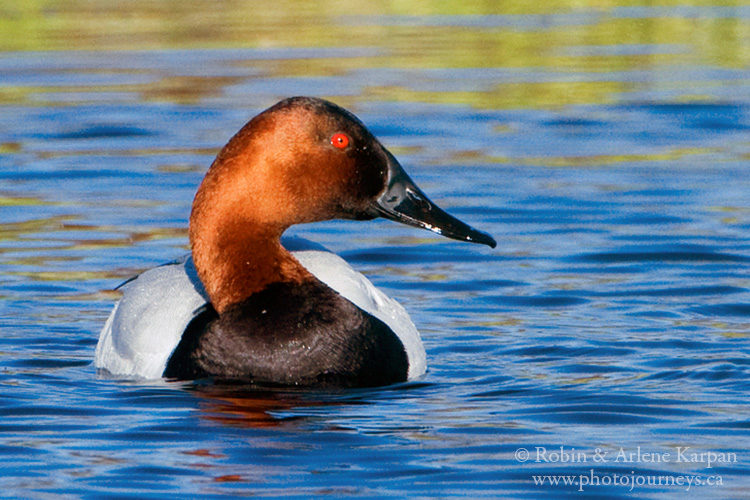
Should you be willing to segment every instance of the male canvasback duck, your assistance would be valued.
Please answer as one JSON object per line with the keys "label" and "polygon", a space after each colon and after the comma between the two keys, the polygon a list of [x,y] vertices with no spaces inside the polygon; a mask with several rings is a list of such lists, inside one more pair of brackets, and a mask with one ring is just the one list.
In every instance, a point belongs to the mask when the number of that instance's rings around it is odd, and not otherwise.
{"label": "male canvasback duck", "polygon": [[294,97],[282,101],[253,118],[224,146],[206,174],[195,196],[189,223],[190,256],[145,272],[123,285],[123,296],[116,304],[101,333],[95,355],[95,366],[120,377],[153,379],[162,377],[187,380],[207,377],[241,380],[261,384],[359,386],[377,386],[413,379],[426,372],[426,358],[420,336],[405,310],[339,257],[305,240],[280,238],[290,225],[338,218],[364,220],[383,217],[457,239],[496,247],[494,239],[442,211],[416,186],[396,160],[353,114],[330,102],[316,98]]}

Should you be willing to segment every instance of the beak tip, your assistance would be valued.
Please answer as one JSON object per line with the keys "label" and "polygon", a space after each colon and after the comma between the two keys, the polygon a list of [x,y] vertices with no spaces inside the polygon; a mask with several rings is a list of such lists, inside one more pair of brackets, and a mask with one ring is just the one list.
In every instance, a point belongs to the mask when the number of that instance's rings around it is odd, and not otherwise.
{"label": "beak tip", "polygon": [[482,232],[477,231],[478,234],[475,236],[473,235],[467,238],[467,241],[475,243],[487,245],[491,248],[496,248],[497,244],[494,238],[489,235],[489,234]]}
{"label": "beak tip", "polygon": [[390,152],[384,150],[386,155],[388,175],[385,190],[380,196],[369,205],[366,215],[373,217],[381,216],[398,222],[428,230],[446,237],[456,240],[482,244],[495,248],[497,244],[493,237],[486,233],[473,228],[445,212],[431,202],[428,198],[413,182]]}

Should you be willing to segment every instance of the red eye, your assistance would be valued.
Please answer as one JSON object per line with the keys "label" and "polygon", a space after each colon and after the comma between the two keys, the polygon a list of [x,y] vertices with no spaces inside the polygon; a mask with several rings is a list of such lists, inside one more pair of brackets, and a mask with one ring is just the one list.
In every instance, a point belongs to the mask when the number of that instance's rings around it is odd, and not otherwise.
{"label": "red eye", "polygon": [[335,133],[331,138],[331,144],[335,147],[341,149],[346,148],[349,144],[349,138],[346,134],[342,133]]}

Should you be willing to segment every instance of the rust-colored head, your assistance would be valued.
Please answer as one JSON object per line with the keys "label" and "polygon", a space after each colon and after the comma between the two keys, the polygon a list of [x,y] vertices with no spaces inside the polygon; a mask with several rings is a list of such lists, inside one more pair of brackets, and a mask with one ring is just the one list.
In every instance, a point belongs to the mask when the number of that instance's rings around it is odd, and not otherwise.
{"label": "rust-colored head", "polygon": [[298,281],[307,277],[306,272],[280,246],[279,237],[290,225],[334,218],[372,218],[367,209],[373,198],[385,188],[387,173],[387,159],[385,150],[356,117],[334,104],[318,99],[299,97],[284,100],[253,118],[223,148],[208,171],[195,197],[190,222],[190,237],[196,268],[217,310],[243,299],[274,281]]}
{"label": "rust-colored head", "polygon": [[363,218],[371,199],[384,189],[386,180],[387,158],[385,150],[356,117],[334,104],[318,99],[298,97],[285,100],[261,113],[244,126],[221,151],[206,175],[196,197],[190,224],[200,224],[200,220],[219,207],[230,210],[233,218],[240,218],[282,231],[292,224],[337,218]]}
{"label": "rust-colored head", "polygon": [[190,238],[195,265],[215,308],[220,312],[228,306],[244,299],[273,282],[282,281],[296,282],[310,278],[309,274],[280,244],[279,237],[290,225],[336,218],[367,219],[382,216],[427,229],[454,238],[494,245],[494,240],[453,218],[434,205],[412,182],[395,159],[353,114],[331,103],[317,98],[295,97],[280,102],[253,118],[223,148],[210,168],[196,194],[190,220]]}

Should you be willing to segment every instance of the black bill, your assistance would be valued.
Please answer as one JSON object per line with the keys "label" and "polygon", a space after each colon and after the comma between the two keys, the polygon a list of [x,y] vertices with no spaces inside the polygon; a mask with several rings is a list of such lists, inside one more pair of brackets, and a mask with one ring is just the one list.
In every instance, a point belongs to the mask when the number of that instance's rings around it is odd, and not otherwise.
{"label": "black bill", "polygon": [[483,244],[495,248],[497,242],[488,234],[473,228],[445,212],[432,202],[416,185],[409,177],[392,154],[385,150],[388,157],[388,177],[386,189],[383,193],[370,207],[371,214],[413,226],[423,228],[453,239]]}

